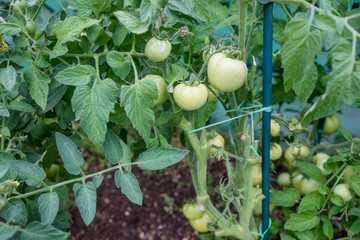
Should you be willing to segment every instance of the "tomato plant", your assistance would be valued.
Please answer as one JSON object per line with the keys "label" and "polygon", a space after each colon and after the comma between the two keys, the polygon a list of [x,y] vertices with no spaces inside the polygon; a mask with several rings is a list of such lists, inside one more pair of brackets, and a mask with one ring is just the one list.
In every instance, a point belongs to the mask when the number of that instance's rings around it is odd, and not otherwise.
{"label": "tomato plant", "polygon": [[203,106],[206,102],[208,98],[208,91],[206,87],[202,84],[200,84],[196,86],[190,86],[183,83],[181,83],[176,86],[174,90],[174,94],[173,94],[175,102],[183,109],[187,111],[190,111],[195,110]]}

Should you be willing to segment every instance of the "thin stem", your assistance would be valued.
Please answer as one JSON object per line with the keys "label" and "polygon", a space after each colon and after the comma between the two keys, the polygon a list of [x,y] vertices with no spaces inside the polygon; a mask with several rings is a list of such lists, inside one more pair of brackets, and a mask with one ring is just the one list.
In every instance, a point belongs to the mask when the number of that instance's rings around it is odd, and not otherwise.
{"label": "thin stem", "polygon": [[[5,107],[6,107],[7,104],[6,101],[4,94],[3,88],[1,85],[0,87],[2,98],[2,102]],[[2,152],[4,150],[5,142],[5,138],[4,134],[2,134],[1,149]],[[2,119],[2,129],[4,129],[5,125],[5,116],[3,116]]]}
{"label": "thin stem", "polygon": [[291,14],[289,12],[284,3],[281,3],[281,5],[286,14],[290,20],[293,18]]}
{"label": "thin stem", "polygon": [[36,19],[38,15],[46,0],[42,0],[42,1],[35,14],[33,18],[33,21],[35,21],[35,19]]}
{"label": "thin stem", "polygon": [[136,52],[135,49],[136,38],[135,34],[132,34],[132,45],[131,52],[134,53]]}
{"label": "thin stem", "polygon": [[66,10],[64,6],[62,4],[60,0],[56,0],[59,5],[64,12],[66,12]]}
{"label": "thin stem", "polygon": [[253,30],[257,22],[262,16],[263,15],[259,16],[256,20],[256,14],[257,2],[255,1],[253,1],[253,6],[252,19],[252,23],[248,34],[248,38],[247,38],[245,51],[246,53],[248,49],[250,44]]}
{"label": "thin stem", "polygon": [[139,81],[137,69],[134,61],[131,56],[131,54],[127,54],[129,57],[131,61],[134,72],[135,78],[135,83],[137,83]]}
{"label": "thin stem", "polygon": [[246,56],[245,40],[246,42],[246,24],[247,8],[247,4],[249,3],[242,1],[240,1],[240,6],[239,4],[240,9],[239,26],[239,50],[244,53],[244,61],[247,57]]}

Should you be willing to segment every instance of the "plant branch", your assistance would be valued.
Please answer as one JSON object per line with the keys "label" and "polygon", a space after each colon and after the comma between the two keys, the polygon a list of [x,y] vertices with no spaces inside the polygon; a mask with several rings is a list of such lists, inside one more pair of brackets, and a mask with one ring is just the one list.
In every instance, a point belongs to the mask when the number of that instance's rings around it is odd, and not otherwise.
{"label": "plant branch", "polygon": [[47,0],[42,0],[42,3],[41,1],[40,5],[37,10],[33,18],[33,20],[34,22],[37,17],[41,9],[46,1]]}

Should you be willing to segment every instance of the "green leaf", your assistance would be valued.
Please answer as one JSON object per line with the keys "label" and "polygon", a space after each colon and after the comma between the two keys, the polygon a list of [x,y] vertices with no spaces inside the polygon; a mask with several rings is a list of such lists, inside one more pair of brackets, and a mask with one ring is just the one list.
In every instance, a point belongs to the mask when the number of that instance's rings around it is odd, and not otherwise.
{"label": "green leaf", "polygon": [[351,226],[349,232],[352,234],[358,234],[360,231],[360,219],[357,219]]}
{"label": "green leaf", "polygon": [[351,134],[348,130],[341,126],[340,125],[340,129],[342,134],[346,140],[351,141],[352,141],[353,138]]}
{"label": "green leaf", "polygon": [[329,186],[328,188],[326,185],[320,185],[318,190],[320,194],[325,195],[330,194],[331,190],[330,192]]}
{"label": "green leaf", "polygon": [[334,194],[332,194],[331,197],[331,202],[338,206],[344,206],[345,204],[343,199],[340,195]]}
{"label": "green leaf", "polygon": [[360,217],[360,209],[355,207],[353,208],[351,208],[348,212],[348,216],[355,216]]}
{"label": "green leaf", "polygon": [[[56,81],[52,81],[49,86],[50,88],[48,96],[47,104],[44,110],[40,110],[39,113],[41,114],[45,113],[49,111],[56,106],[57,102],[58,104],[59,102],[66,92],[67,88],[68,87]],[[59,114],[58,112],[57,114]]]}
{"label": "green leaf", "polygon": [[350,181],[349,183],[351,187],[356,193],[357,194],[360,196],[360,176],[355,175],[350,177]]}
{"label": "green leaf", "polygon": [[167,75],[166,76],[165,80],[166,78],[167,83],[171,83],[175,81],[187,79],[189,75],[189,73],[186,69],[175,64],[172,64],[171,66],[171,70],[169,74]]}
{"label": "green leaf", "polygon": [[25,205],[21,200],[17,199],[12,199],[14,200],[11,200],[4,206],[0,212],[0,216],[6,220],[6,222],[13,222],[11,223],[16,224],[25,225],[28,221],[28,213]]}
{"label": "green leaf", "polygon": [[142,201],[143,197],[139,184],[134,174],[133,174],[129,172],[123,172],[119,170],[115,172],[115,181],[117,188],[121,188],[121,192],[126,195],[127,198],[132,202],[139,205],[142,205]]}
{"label": "green leaf", "polygon": [[[317,26],[318,26],[324,31],[324,35],[323,39],[325,44],[325,48],[328,49],[332,47],[339,39],[340,36],[343,31],[344,23],[343,19],[332,14],[326,13],[328,12],[323,11],[314,18]],[[323,3],[324,0],[322,0]]]}
{"label": "green leaf", "polygon": [[165,14],[170,17],[174,19],[175,21],[190,25],[204,25],[205,23],[199,19],[198,18],[195,13],[190,10],[181,0],[169,0],[165,8]]}
{"label": "green leaf", "polygon": [[36,165],[26,161],[22,161],[18,160],[16,161],[12,161],[11,164],[12,168],[16,171],[21,178],[24,179],[27,184],[34,187],[40,187],[42,184],[42,180],[45,179],[46,175],[45,171],[40,167]]}
{"label": "green leaf", "polygon": [[14,157],[8,153],[4,152],[0,152],[0,165],[4,167],[8,167],[8,170],[4,176],[0,177],[0,182],[2,182],[10,179],[14,179],[16,178],[18,174],[12,166],[12,162],[17,160]]}
{"label": "green leaf", "polygon": [[75,143],[70,139],[64,135],[60,133],[56,132],[55,137],[56,135],[56,144],[58,148],[61,157],[64,163],[65,168],[69,173],[73,175],[77,175],[81,173],[81,166],[83,165],[84,161],[84,160],[77,147]]}
{"label": "green leaf", "polygon": [[131,69],[131,64],[128,57],[121,53],[116,51],[110,51],[106,56],[106,60],[109,65],[117,76],[124,78],[128,75]]}
{"label": "green leaf", "polygon": [[38,201],[39,206],[39,210],[41,217],[41,221],[44,223],[48,224],[52,224],[56,216],[59,209],[59,198],[56,192],[51,192],[53,193],[45,193],[39,196]]}
{"label": "green leaf", "polygon": [[78,65],[76,66],[67,68],[59,72],[55,77],[56,80],[61,83],[65,85],[77,86],[84,85],[88,84],[93,76],[95,76],[96,72],[96,71],[93,66],[87,65]]}
{"label": "green leaf", "polygon": [[198,128],[199,128],[206,125],[206,123],[215,110],[217,105],[217,101],[207,101],[203,106],[195,111],[195,127]]}
{"label": "green leaf", "polygon": [[10,114],[7,108],[1,103],[0,104],[0,116],[9,117],[10,115]]}
{"label": "green leaf", "polygon": [[106,80],[97,81],[93,84],[96,84],[91,88],[87,86],[78,86],[75,91],[71,101],[72,101],[72,108],[76,115],[76,119],[80,119],[80,125],[85,132],[89,137],[93,143],[99,147],[101,147],[104,141],[107,130],[107,123],[109,120],[109,114],[114,111],[114,106],[116,99],[118,96],[118,89],[114,81],[110,79],[104,79]]}
{"label": "green leaf", "polygon": [[350,43],[343,39],[342,38],[334,47],[329,54],[332,64],[332,70],[329,75],[328,75],[323,78],[326,82],[326,89],[324,94],[320,96],[315,104],[307,111],[302,120],[302,125],[306,125],[316,119],[327,116],[340,109],[346,104],[350,104],[354,103],[360,90],[360,72],[353,72],[353,61],[352,48]]}
{"label": "green leaf", "polygon": [[320,180],[322,179],[322,173],[320,169],[315,165],[311,163],[298,161],[297,164],[300,170],[305,174],[311,178],[312,178],[319,181]]}
{"label": "green leaf", "polygon": [[100,0],[102,1],[96,0],[89,0],[89,2],[90,6],[94,13],[98,16],[102,13],[104,12],[108,12],[111,8],[111,6],[114,1],[115,0]]}
{"label": "green leaf", "polygon": [[294,206],[300,199],[300,195],[298,191],[294,191],[290,189],[286,189],[283,191],[279,191],[277,190],[270,192],[270,202],[277,206],[290,207]]}
{"label": "green leaf", "polygon": [[296,239],[287,234],[283,232],[279,234],[281,235],[280,236],[281,240],[296,240]]}
{"label": "green leaf", "polygon": [[70,224],[66,217],[66,216],[63,210],[60,208],[58,213],[53,223],[52,224],[55,228],[65,230],[70,228]]}
{"label": "green leaf", "polygon": [[282,52],[282,66],[284,69],[284,88],[287,93],[293,87],[302,107],[307,101],[314,89],[317,78],[317,70],[314,63],[315,57],[320,55],[321,45],[321,36],[319,30],[310,31],[310,24],[306,13],[297,13],[293,19],[287,24],[284,31],[284,35],[282,39],[287,41],[284,45]]}
{"label": "green leaf", "polygon": [[10,165],[6,165],[0,164],[0,179],[4,176],[6,176],[4,175],[8,172],[9,166]]}
{"label": "green leaf", "polygon": [[330,218],[335,215],[339,213],[342,209],[342,207],[335,205],[333,205],[329,210],[328,217]]}
{"label": "green leaf", "polygon": [[6,127],[1,128],[1,134],[7,137],[10,137],[11,135],[9,128],[5,126]]}
{"label": "green leaf", "polygon": [[111,40],[111,37],[106,33],[102,27],[98,25],[95,25],[88,28],[87,33],[88,38],[90,42],[94,43],[99,46],[103,46],[104,45],[109,41]]}
{"label": "green leaf", "polygon": [[63,43],[70,42],[74,41],[78,39],[82,30],[98,23],[100,21],[98,20],[92,19],[85,17],[81,17],[73,16],[75,17],[70,17],[53,26],[53,32],[58,39],[57,45]]}
{"label": "green leaf", "polygon": [[306,231],[302,232],[295,232],[295,235],[299,238],[297,239],[306,240],[312,240],[316,239],[313,232],[311,231]]}
{"label": "green leaf", "polygon": [[0,83],[10,92],[13,88],[16,82],[16,79],[17,75],[16,71],[12,65],[9,65],[8,67],[0,69],[0,74],[1,78],[0,79]]}
{"label": "green leaf", "polygon": [[29,88],[32,99],[34,99],[37,104],[44,110],[46,106],[47,102],[47,98],[49,90],[49,86],[47,85],[51,82],[50,78],[34,65],[33,65],[25,71],[23,76],[25,80],[29,85]]}
{"label": "green leaf", "polygon": [[94,177],[93,176],[93,181],[92,181],[95,187],[98,188],[99,188],[103,180],[103,175],[98,175]]}
{"label": "green leaf", "polygon": [[136,34],[140,34],[145,32],[148,30],[149,26],[149,22],[141,22],[138,12],[136,15],[129,12],[123,11],[117,11],[113,13],[117,18],[121,24],[122,24],[130,31]]}
{"label": "green leaf", "polygon": [[325,197],[322,195],[317,191],[314,191],[310,193],[304,196],[304,197],[301,201],[298,209],[298,213],[300,213],[310,211],[315,211],[320,209],[324,203]]}
{"label": "green leaf", "polygon": [[120,140],[116,134],[110,129],[109,128],[105,137],[105,140],[103,144],[103,148],[105,153],[106,158],[113,164],[117,164],[123,156],[122,146],[121,145]]}
{"label": "green leaf", "polygon": [[320,219],[317,215],[316,216],[317,212],[306,212],[308,213],[295,214],[291,214],[290,217],[284,225],[285,229],[293,231],[303,231],[310,230],[314,228],[319,225],[320,221]]}
{"label": "green leaf", "polygon": [[131,85],[122,85],[121,90],[121,106],[125,107],[125,110],[133,126],[139,133],[143,138],[147,145],[150,140],[150,136],[151,128],[150,124],[155,122],[155,118],[153,108],[155,103],[154,101],[157,97],[157,87],[153,80],[145,79],[141,81],[137,81]]}
{"label": "green leaf", "polygon": [[146,22],[146,21],[150,22],[156,17],[162,6],[163,2],[163,0],[143,0],[141,1],[140,10],[140,18],[141,22]]}
{"label": "green leaf", "polygon": [[7,108],[13,110],[23,112],[35,112],[36,110],[29,104],[25,102],[19,101],[13,100],[15,101],[10,102],[8,106],[7,104]]}
{"label": "green leaf", "polygon": [[64,44],[59,44],[55,46],[51,52],[49,58],[50,56],[50,59],[56,58],[65,54],[68,52],[68,49],[66,45]]}
{"label": "green leaf", "polygon": [[6,240],[12,237],[20,228],[20,226],[16,225],[1,225],[0,228],[0,239],[2,240]]}
{"label": "green leaf", "polygon": [[95,216],[96,210],[96,188],[93,182],[87,182],[86,185],[82,185],[78,183],[75,184],[73,188],[76,198],[76,203],[79,208],[82,218],[85,224],[88,226],[92,221]]}
{"label": "green leaf", "polygon": [[50,225],[44,223],[38,222],[34,221],[36,222],[32,222],[27,225],[26,229],[23,229],[22,232],[21,236],[21,240],[66,240],[70,236],[70,232],[68,233],[61,231]]}
{"label": "green leaf", "polygon": [[117,25],[113,33],[113,37],[112,38],[115,45],[116,46],[120,46],[122,44],[126,37],[128,33],[128,31],[124,26],[120,25]]}
{"label": "green leaf", "polygon": [[169,125],[170,126],[177,127],[179,124],[183,115],[183,111],[182,110],[176,111],[178,112],[173,112],[173,110],[171,107],[169,110],[161,112],[160,117],[157,119],[156,124],[159,126],[165,126]]}
{"label": "green leaf", "polygon": [[90,1],[88,0],[68,0],[70,7],[75,11],[78,16],[86,17],[90,15],[92,11],[91,10]]}
{"label": "green leaf", "polygon": [[0,33],[7,35],[7,36],[11,36],[15,35],[19,33],[23,30],[19,25],[10,23],[0,23]]}
{"label": "green leaf", "polygon": [[178,162],[184,158],[189,152],[188,150],[179,149],[171,148],[154,148],[144,152],[139,155],[138,160],[137,162],[139,167],[145,170],[158,170],[172,165]]}
{"label": "green leaf", "polygon": [[326,219],[323,224],[323,231],[325,235],[331,239],[333,238],[333,235],[334,231],[333,226],[330,220],[328,219]]}

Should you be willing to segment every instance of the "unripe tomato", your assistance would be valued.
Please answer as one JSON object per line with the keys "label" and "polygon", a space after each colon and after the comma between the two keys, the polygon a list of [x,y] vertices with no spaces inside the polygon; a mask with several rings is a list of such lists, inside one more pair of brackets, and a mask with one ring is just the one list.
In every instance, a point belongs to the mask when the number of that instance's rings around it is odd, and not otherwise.
{"label": "unripe tomato", "polygon": [[272,119],[271,122],[271,132],[270,132],[272,137],[274,137],[278,135],[280,131],[280,126],[276,121]]}
{"label": "unripe tomato", "polygon": [[207,36],[204,41],[204,44],[208,46],[210,43],[210,38]]}
{"label": "unripe tomato", "polygon": [[189,222],[190,224],[193,228],[195,230],[202,233],[207,232],[209,231],[207,227],[207,225],[210,221],[210,217],[205,213],[199,218],[195,219],[190,219]]}
{"label": "unripe tomato", "polygon": [[173,93],[174,99],[178,106],[187,111],[195,110],[201,107],[206,103],[208,96],[208,91],[205,85],[201,84],[200,84],[196,86],[189,86],[183,83],[181,83],[176,86]]}
{"label": "unripe tomato", "polygon": [[169,55],[172,47],[170,42],[167,40],[160,40],[154,37],[147,42],[147,43],[145,47],[145,54],[149,59],[150,60],[154,62],[160,62],[165,60]]}
{"label": "unripe tomato", "polygon": [[280,159],[280,158],[282,154],[282,148],[279,144],[275,143],[273,143],[270,148],[270,160],[276,160]]}
{"label": "unripe tomato", "polygon": [[161,105],[162,104],[166,102],[168,98],[167,89],[167,85],[165,81],[161,76],[149,74],[150,75],[146,75],[143,79],[149,79],[155,82],[156,85],[158,90],[158,97],[155,101],[155,106]]}
{"label": "unripe tomato", "polygon": [[27,9],[28,1],[24,0],[18,0],[16,1],[15,1],[14,5],[17,6],[13,9],[17,12],[20,13],[19,8],[23,14],[24,12],[25,14],[26,7]]}
{"label": "unripe tomato", "polygon": [[183,213],[186,218],[190,220],[191,219],[196,219],[201,217],[204,213],[199,210],[198,204],[194,203],[186,203],[183,207]]}
{"label": "unripe tomato", "polygon": [[314,157],[315,162],[316,160],[316,166],[320,169],[323,174],[324,174],[326,170],[325,170],[323,166],[326,161],[327,163],[327,160],[331,157],[328,154],[324,153],[317,153]]}
{"label": "unripe tomato", "polygon": [[329,135],[334,133],[337,132],[340,126],[340,121],[337,115],[332,115],[328,117],[325,120],[323,131],[323,133]]}
{"label": "unripe tomato", "polygon": [[[260,202],[256,204],[253,210],[255,215],[258,216],[262,214],[262,201],[260,201]],[[275,207],[275,205],[271,203],[269,205],[269,212],[271,213]]]}
{"label": "unripe tomato", "polygon": [[349,186],[346,184],[340,184],[336,185],[333,192],[334,192],[334,194],[340,195],[344,201],[345,203],[350,201],[352,199],[352,195],[349,189]]}
{"label": "unripe tomato", "polygon": [[286,172],[285,172],[283,173],[282,173],[278,176],[277,181],[280,186],[283,186],[287,187],[291,185],[291,181],[290,174]]}
{"label": "unripe tomato", "polygon": [[243,62],[235,59],[227,58],[224,53],[215,53],[210,59],[208,65],[208,76],[210,84],[217,89],[224,92],[231,92],[236,90],[243,86],[246,80],[248,70],[246,64]]}
{"label": "unripe tomato", "polygon": [[36,31],[36,23],[31,19],[29,20],[28,20],[25,26],[26,29],[29,35],[33,35]]}
{"label": "unripe tomato", "polygon": [[293,187],[298,190],[300,189],[300,185],[304,177],[300,172],[299,174],[298,174],[294,176],[293,177],[291,181]]}
{"label": "unripe tomato", "polygon": [[300,184],[300,188],[299,190],[301,195],[304,196],[309,193],[313,191],[318,190],[319,187],[321,183],[313,179],[308,179],[304,178],[301,182]]}
{"label": "unripe tomato", "polygon": [[343,176],[345,183],[349,184],[349,179],[350,181],[351,176],[356,175],[356,173],[352,168],[351,166],[347,166],[345,169],[345,171],[343,175]]}
{"label": "unripe tomato", "polygon": [[52,164],[50,168],[49,169],[45,169],[46,174],[49,179],[53,179],[54,178],[58,175],[60,168],[58,164]]}
{"label": "unripe tomato", "polygon": [[285,151],[284,156],[286,160],[289,164],[290,166],[295,167],[297,166],[295,159],[297,155],[298,156],[304,157],[306,156],[310,153],[310,149],[306,146],[302,146],[298,147],[291,146]]}
{"label": "unripe tomato", "polygon": [[[223,148],[225,143],[225,141],[223,137],[219,134],[218,134],[213,138],[212,138],[207,142],[213,146],[215,146],[219,148]],[[210,157],[211,156],[215,156],[215,155],[217,152],[217,148],[212,147],[209,152]]]}
{"label": "unripe tomato", "polygon": [[258,164],[253,166],[251,171],[252,177],[253,186],[255,187],[259,185],[261,185],[262,181],[262,169],[260,165],[261,164]]}
{"label": "unripe tomato", "polygon": [[219,92],[214,88],[210,85],[209,87],[213,90],[211,91],[212,90],[208,89],[208,101],[216,100],[217,102],[217,95],[219,95]]}

